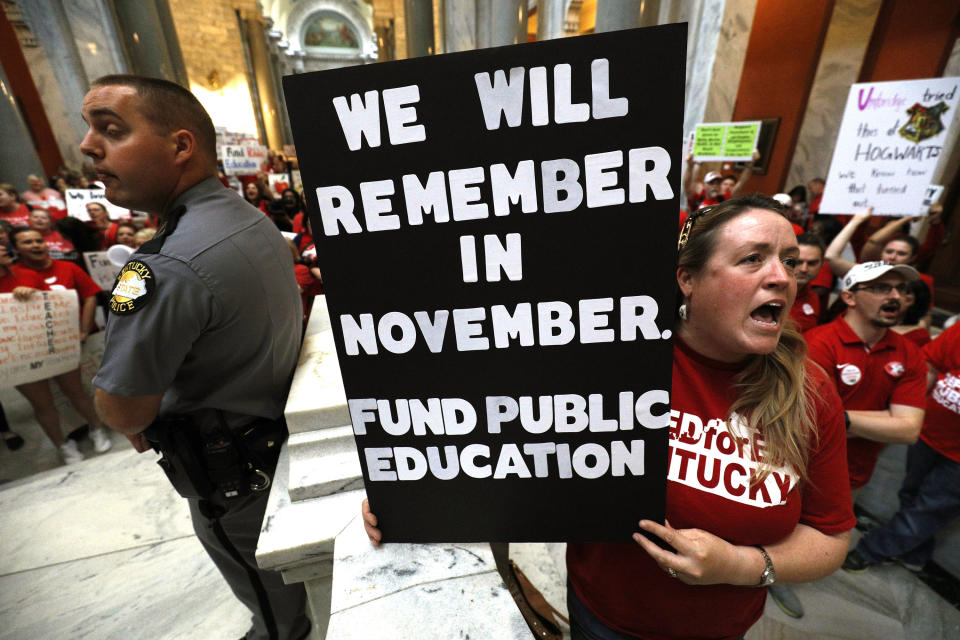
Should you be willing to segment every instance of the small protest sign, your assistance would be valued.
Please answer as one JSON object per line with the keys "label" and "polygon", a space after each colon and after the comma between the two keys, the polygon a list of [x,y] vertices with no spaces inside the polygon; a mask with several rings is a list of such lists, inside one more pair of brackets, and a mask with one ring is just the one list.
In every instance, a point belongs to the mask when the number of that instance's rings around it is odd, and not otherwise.
{"label": "small protest sign", "polygon": [[270,173],[268,176],[268,181],[271,192],[270,195],[272,198],[276,198],[280,197],[283,191],[291,187],[291,179],[289,175],[285,173]]}
{"label": "small protest sign", "polygon": [[257,173],[267,158],[267,148],[260,145],[243,144],[239,145],[228,145],[221,147],[220,154],[222,161],[225,175],[252,175]]}
{"label": "small protest sign", "polygon": [[[663,520],[676,284],[675,273],[686,27],[678,24],[288,76],[284,84],[337,350],[368,495],[387,541],[629,540],[639,517]],[[636,74],[636,60],[659,61]]]}
{"label": "small protest sign", "polygon": [[753,150],[757,148],[757,141],[759,137],[762,123],[758,121],[731,123],[703,123],[696,125],[692,152],[696,161],[752,161]]}
{"label": "small protest sign", "polygon": [[926,211],[922,204],[927,189],[934,177],[938,164],[944,157],[941,153],[960,101],[960,77],[949,77],[903,81],[862,83],[851,85],[820,207],[820,213],[849,214],[861,212],[872,206],[874,215],[916,216]]}
{"label": "small protest sign", "polygon": [[55,376],[77,368],[80,355],[79,330],[79,305],[76,292],[72,290],[39,291],[26,301],[16,300],[12,294],[0,294],[0,387],[6,388]]}
{"label": "small protest sign", "polygon": [[925,189],[923,198],[921,205],[920,215],[925,215],[931,206],[939,201],[941,195],[944,189],[943,185],[937,185],[931,184]]}
{"label": "small protest sign", "polygon": [[105,207],[111,220],[129,219],[131,215],[128,209],[114,205],[108,201],[104,189],[68,189],[66,193],[67,215],[86,221],[92,220],[87,207],[91,203],[99,203]]}
{"label": "small protest sign", "polygon": [[91,277],[102,290],[107,291],[112,291],[115,283],[116,277],[122,267],[115,264],[109,259],[107,251],[98,251],[96,252],[83,252],[83,258],[88,272]]}

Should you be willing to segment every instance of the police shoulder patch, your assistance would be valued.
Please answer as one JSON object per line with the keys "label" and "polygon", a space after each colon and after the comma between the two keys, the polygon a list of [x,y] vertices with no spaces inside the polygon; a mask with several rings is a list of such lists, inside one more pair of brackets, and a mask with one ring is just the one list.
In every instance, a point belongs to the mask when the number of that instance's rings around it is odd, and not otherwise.
{"label": "police shoulder patch", "polygon": [[117,276],[110,301],[110,312],[117,315],[126,315],[138,311],[148,304],[153,295],[156,285],[156,279],[153,272],[149,266],[138,260],[131,260],[122,268]]}

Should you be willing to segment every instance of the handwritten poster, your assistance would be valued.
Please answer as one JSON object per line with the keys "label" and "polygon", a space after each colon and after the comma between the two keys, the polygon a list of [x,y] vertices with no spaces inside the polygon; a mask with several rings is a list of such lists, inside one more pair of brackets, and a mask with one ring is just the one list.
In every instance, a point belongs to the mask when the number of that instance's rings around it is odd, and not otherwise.
{"label": "handwritten poster", "polygon": [[100,288],[105,291],[112,291],[115,284],[115,279],[121,268],[110,260],[107,251],[100,251],[96,252],[84,252],[83,257],[88,273]]}
{"label": "handwritten poster", "polygon": [[[676,283],[675,272],[686,26],[661,26],[288,76],[284,85],[345,388],[367,492],[387,541],[628,540],[640,517],[662,518],[664,510]],[[659,60],[637,74],[636,60]]]}
{"label": "handwritten poster", "polygon": [[222,160],[225,175],[252,175],[261,170],[261,166],[267,159],[267,148],[260,145],[245,144],[243,145],[227,145],[220,148],[220,156]]}
{"label": "handwritten poster", "polygon": [[954,120],[960,98],[960,77],[855,84],[851,86],[825,187],[819,213],[854,214],[873,206],[875,215],[916,216],[925,211],[922,204],[939,162],[945,158],[942,154],[944,142]]}
{"label": "handwritten poster", "polygon": [[0,386],[5,388],[54,376],[77,368],[80,355],[79,330],[79,305],[76,292],[72,290],[36,292],[28,301],[21,301],[14,298],[13,294],[0,294]]}
{"label": "handwritten poster", "polygon": [[697,125],[694,134],[693,148],[692,152],[696,161],[750,161],[758,140],[762,123],[758,121],[746,121],[733,123],[702,123]]}
{"label": "handwritten poster", "polygon": [[86,206],[91,203],[99,203],[105,207],[111,220],[129,219],[131,215],[130,210],[110,203],[106,198],[104,190],[100,189],[67,189],[66,196],[67,212],[69,216],[86,221],[92,220]]}

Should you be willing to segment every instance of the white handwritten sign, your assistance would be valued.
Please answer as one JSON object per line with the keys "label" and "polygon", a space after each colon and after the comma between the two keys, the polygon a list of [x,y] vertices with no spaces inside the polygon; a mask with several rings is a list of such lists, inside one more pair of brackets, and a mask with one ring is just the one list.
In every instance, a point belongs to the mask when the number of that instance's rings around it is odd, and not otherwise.
{"label": "white handwritten sign", "polygon": [[220,154],[223,164],[225,175],[252,175],[257,173],[267,158],[267,148],[259,145],[226,145],[221,148]]}
{"label": "white handwritten sign", "polygon": [[130,218],[130,210],[116,206],[108,201],[104,191],[99,189],[67,189],[66,194],[66,202],[68,215],[88,222],[91,218],[86,206],[91,203],[99,203],[106,208],[109,218],[115,220]]}
{"label": "white handwritten sign", "polygon": [[0,294],[0,387],[5,388],[51,377],[77,368],[80,358],[78,297],[74,290],[37,292],[27,301],[21,301],[14,298],[13,294]]}
{"label": "white handwritten sign", "polygon": [[875,215],[920,215],[927,188],[931,183],[960,100],[960,77],[855,84],[851,86],[820,209],[820,213],[847,214],[859,212],[873,206]]}
{"label": "white handwritten sign", "polygon": [[99,287],[105,291],[112,291],[116,277],[119,272],[121,267],[116,265],[110,261],[107,251],[100,251],[96,252],[83,252],[83,258],[89,274]]}

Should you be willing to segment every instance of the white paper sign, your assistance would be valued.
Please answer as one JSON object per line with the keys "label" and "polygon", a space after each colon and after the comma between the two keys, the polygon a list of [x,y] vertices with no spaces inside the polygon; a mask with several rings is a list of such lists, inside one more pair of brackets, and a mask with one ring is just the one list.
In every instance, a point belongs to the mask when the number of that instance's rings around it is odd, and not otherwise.
{"label": "white paper sign", "polygon": [[87,203],[96,202],[102,204],[107,210],[109,218],[113,220],[130,219],[130,210],[114,205],[107,200],[103,190],[95,189],[67,189],[66,193],[67,215],[86,221],[92,220],[86,208]]}
{"label": "white paper sign", "polygon": [[82,255],[89,274],[99,287],[105,291],[112,291],[116,277],[121,268],[110,261],[107,251],[99,251],[97,252],[84,252]]}
{"label": "white paper sign", "polygon": [[872,206],[874,215],[919,215],[927,188],[930,184],[960,100],[960,77],[855,84],[851,86],[820,208],[820,213],[849,214],[861,212]]}
{"label": "white paper sign", "polygon": [[938,202],[945,186],[939,185],[930,184],[925,190],[923,199],[921,205],[921,210],[920,215],[924,215],[928,212],[929,207]]}
{"label": "white paper sign", "polygon": [[252,175],[257,173],[267,158],[267,148],[260,145],[248,145],[228,145],[221,147],[220,154],[223,164],[225,175]]}
{"label": "white paper sign", "polygon": [[0,387],[5,388],[58,375],[78,368],[80,354],[79,331],[79,305],[77,293],[71,290],[37,292],[27,301],[21,301],[14,298],[13,294],[0,294]]}

